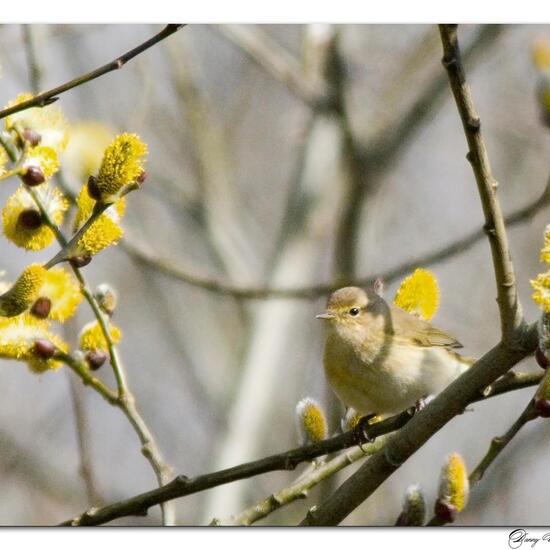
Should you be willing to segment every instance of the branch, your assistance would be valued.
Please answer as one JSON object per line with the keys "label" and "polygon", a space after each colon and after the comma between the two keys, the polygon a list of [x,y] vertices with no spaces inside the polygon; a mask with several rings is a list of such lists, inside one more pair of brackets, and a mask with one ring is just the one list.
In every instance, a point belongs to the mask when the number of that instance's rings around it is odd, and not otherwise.
{"label": "branch", "polygon": [[489,467],[523,426],[528,422],[538,417],[534,409],[534,403],[531,399],[527,406],[521,414],[503,436],[493,438],[487,451],[483,458],[471,473],[469,477],[470,486],[473,487],[480,481]]}
{"label": "branch", "polygon": [[[81,526],[86,525],[99,525],[123,517],[133,515],[144,515],[150,507],[166,501],[196,493],[221,485],[273,471],[282,470],[293,470],[302,462],[306,462],[327,454],[339,451],[398,430],[409,422],[413,410],[409,409],[375,424],[367,426],[363,432],[349,431],[321,442],[302,447],[230,468],[192,478],[179,476],[163,487],[146,492],[102,508],[94,508],[76,517],[66,521],[63,525]],[[486,400],[498,395],[538,384],[542,378],[540,374],[517,373],[513,378],[510,374],[494,383],[493,390],[474,392],[467,404]],[[536,327],[533,326],[534,338],[536,338]],[[537,342],[532,341],[533,349]]]}
{"label": "branch", "polygon": [[160,32],[138,46],[122,55],[111,62],[49,90],[41,93],[28,100],[4,109],[0,111],[0,119],[32,107],[43,107],[57,101],[59,95],[67,91],[100,77],[107,73],[120,69],[129,61],[151,47],[179,30],[184,25],[174,24],[169,24]]}
{"label": "branch", "polygon": [[[231,296],[240,299],[306,299],[311,300],[329,294],[344,284],[355,286],[370,286],[378,277],[388,284],[408,274],[415,268],[419,266],[429,267],[444,261],[470,249],[485,237],[485,230],[477,229],[466,236],[414,260],[405,262],[377,276],[335,281],[329,283],[299,287],[277,288],[257,286],[237,286],[217,278],[211,277],[191,271],[167,258],[160,257],[128,232],[120,243],[120,247],[133,258],[146,264],[169,277],[213,293]],[[529,220],[538,212],[550,204],[550,178],[543,193],[532,202],[505,217],[506,226],[511,227]]]}
{"label": "branch", "polygon": [[442,62],[447,71],[449,80],[462,123],[469,149],[467,158],[471,164],[476,180],[485,218],[485,229],[490,243],[497,287],[497,300],[500,312],[502,338],[505,343],[513,344],[517,329],[524,323],[521,306],[518,298],[514,271],[506,234],[504,221],[496,193],[498,184],[493,177],[484,141],[481,132],[481,122],[474,106],[470,90],[466,80],[460,56],[456,25],[439,25],[444,54]]}
{"label": "branch", "polygon": [[371,455],[382,448],[388,436],[380,436],[375,442],[365,446],[359,446],[339,455],[325,463],[312,463],[311,471],[307,471],[287,487],[254,504],[238,514],[224,521],[214,520],[212,525],[244,525],[248,526],[266,517],[280,508],[302,498],[307,498],[309,490],[321,482],[364,457]]}

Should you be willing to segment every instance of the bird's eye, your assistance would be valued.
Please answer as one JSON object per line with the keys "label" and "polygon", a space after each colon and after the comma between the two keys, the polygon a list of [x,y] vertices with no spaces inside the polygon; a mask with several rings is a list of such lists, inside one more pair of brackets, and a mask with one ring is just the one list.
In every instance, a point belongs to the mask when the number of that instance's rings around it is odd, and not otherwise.
{"label": "bird's eye", "polygon": [[356,316],[358,315],[360,311],[359,308],[354,307],[349,310],[349,314],[352,316]]}

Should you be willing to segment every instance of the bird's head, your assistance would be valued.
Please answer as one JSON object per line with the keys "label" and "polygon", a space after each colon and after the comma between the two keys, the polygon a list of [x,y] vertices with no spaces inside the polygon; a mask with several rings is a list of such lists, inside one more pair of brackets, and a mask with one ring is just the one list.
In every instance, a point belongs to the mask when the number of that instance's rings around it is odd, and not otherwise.
{"label": "bird's head", "polygon": [[366,291],[357,287],[344,287],[334,292],[330,297],[327,304],[326,311],[316,316],[319,319],[325,320],[335,327],[356,327],[364,324],[368,321],[368,317],[371,313],[373,304],[380,299],[373,291]]}

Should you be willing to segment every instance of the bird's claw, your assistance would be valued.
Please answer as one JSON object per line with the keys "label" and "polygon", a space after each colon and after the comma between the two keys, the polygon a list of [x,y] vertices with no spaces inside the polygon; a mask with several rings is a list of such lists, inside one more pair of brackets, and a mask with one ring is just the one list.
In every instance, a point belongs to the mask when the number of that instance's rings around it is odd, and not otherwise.
{"label": "bird's claw", "polygon": [[362,417],[357,424],[354,429],[354,434],[357,444],[364,453],[366,452],[363,446],[366,443],[370,444],[374,442],[376,438],[372,437],[368,434],[368,428],[370,425],[370,421],[378,415],[374,413]]}

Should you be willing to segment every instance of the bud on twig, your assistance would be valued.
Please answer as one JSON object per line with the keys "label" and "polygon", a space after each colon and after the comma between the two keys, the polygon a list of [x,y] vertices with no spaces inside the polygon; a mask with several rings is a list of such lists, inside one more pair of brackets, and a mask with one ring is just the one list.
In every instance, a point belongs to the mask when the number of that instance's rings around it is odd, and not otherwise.
{"label": "bud on twig", "polygon": [[22,228],[28,230],[35,230],[39,228],[42,224],[42,217],[41,213],[37,210],[33,208],[28,209],[24,210],[19,214],[17,221],[17,225]]}
{"label": "bud on twig", "polygon": [[50,359],[54,355],[56,351],[56,347],[53,343],[48,340],[44,339],[37,339],[34,345],[33,350],[36,355],[44,359]]}
{"label": "bud on twig", "polygon": [[22,133],[22,137],[33,147],[39,145],[42,139],[42,136],[36,131],[29,128],[25,128]]}
{"label": "bud on twig", "polygon": [[39,185],[45,181],[45,177],[40,167],[34,166],[29,166],[26,170],[22,177],[23,182],[27,185],[31,187]]}
{"label": "bud on twig", "polygon": [[311,398],[307,397],[299,402],[296,407],[296,421],[297,429],[303,445],[321,441],[327,437],[328,433],[327,421],[324,413],[318,402]]}
{"label": "bud on twig", "polygon": [[456,515],[464,509],[467,503],[469,494],[469,481],[466,466],[461,456],[457,453],[451,453],[447,458],[445,463],[442,468],[440,477],[439,494],[434,510],[435,515],[440,519],[446,522],[451,522],[455,520]]}
{"label": "bud on twig", "polygon": [[74,267],[79,268],[84,267],[90,263],[92,259],[93,258],[89,255],[80,255],[74,257],[70,259],[70,262]]}
{"label": "bud on twig", "polygon": [[99,369],[107,360],[107,353],[102,350],[95,349],[87,352],[85,358],[87,362],[90,369],[94,371]]}
{"label": "bud on twig", "polygon": [[396,522],[396,526],[423,526],[426,520],[426,502],[422,491],[419,485],[411,485],[406,491],[403,503],[403,509]]}
{"label": "bud on twig", "polygon": [[535,358],[537,363],[541,368],[545,369],[547,368],[549,364],[548,357],[547,357],[545,352],[539,347],[537,347],[535,354]]}
{"label": "bud on twig", "polygon": [[99,306],[107,315],[112,316],[116,308],[118,300],[117,294],[112,287],[105,283],[98,286],[94,294],[94,296]]}
{"label": "bud on twig", "polygon": [[342,432],[345,432],[354,429],[358,424],[362,416],[362,415],[350,407],[346,411],[346,413],[342,419],[340,424]]}
{"label": "bud on twig", "polygon": [[95,200],[100,200],[101,198],[101,193],[97,184],[97,179],[94,175],[90,175],[87,183],[87,187],[89,196]]}
{"label": "bud on twig", "polygon": [[31,309],[31,313],[36,317],[43,319],[47,318],[51,310],[52,303],[50,299],[46,297],[39,297],[34,303]]}

